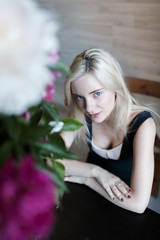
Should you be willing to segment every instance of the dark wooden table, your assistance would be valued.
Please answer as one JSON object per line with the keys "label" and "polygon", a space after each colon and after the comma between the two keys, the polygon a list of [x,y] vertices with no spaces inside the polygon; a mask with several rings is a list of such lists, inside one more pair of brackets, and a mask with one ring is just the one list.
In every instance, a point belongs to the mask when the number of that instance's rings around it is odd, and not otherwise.
{"label": "dark wooden table", "polygon": [[51,240],[94,240],[119,239],[137,239],[135,240],[144,239],[160,239],[160,214],[156,213],[150,209],[146,209],[146,210],[143,214],[139,214],[128,211],[116,206],[105,199],[95,192],[85,186],[72,183],[67,183],[70,193],[65,193],[60,206],[56,211],[57,215],[57,219],[56,224]]}

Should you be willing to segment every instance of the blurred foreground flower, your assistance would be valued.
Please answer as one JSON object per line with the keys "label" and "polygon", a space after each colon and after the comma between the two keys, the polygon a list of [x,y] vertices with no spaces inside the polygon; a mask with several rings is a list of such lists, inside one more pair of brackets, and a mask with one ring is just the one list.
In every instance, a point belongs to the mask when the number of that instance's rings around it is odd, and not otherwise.
{"label": "blurred foreground flower", "polygon": [[[75,119],[69,118],[59,119],[59,112],[56,106],[51,105],[55,91],[54,81],[59,74],[70,75],[69,68],[59,60],[58,51],[58,42],[56,34],[58,28],[56,23],[51,20],[51,16],[46,11],[41,9],[33,0],[0,0],[0,240],[28,240],[28,237],[35,237],[35,239],[45,239],[53,231],[55,219],[54,207],[60,200],[67,188],[64,181],[64,166],[55,160],[59,158],[75,159],[79,156],[73,154],[67,149],[63,140],[60,135],[60,131],[75,131],[83,125]],[[51,164],[47,165],[48,159]]]}
{"label": "blurred foreground flower", "polygon": [[[27,108],[40,102],[42,97],[43,90],[47,87],[47,84],[51,82],[53,78],[52,74],[46,66],[51,63],[55,64],[59,57],[54,56],[48,54],[54,51],[55,55],[59,48],[58,40],[56,35],[58,28],[57,23],[53,22],[50,15],[38,7],[36,3],[30,0],[0,0],[0,113],[8,114],[9,115],[14,114],[18,115],[23,113]],[[56,60],[53,63],[53,58]]]}
{"label": "blurred foreground flower", "polygon": [[48,83],[47,87],[43,95],[43,99],[49,102],[53,100],[54,95],[55,91],[55,87],[53,82],[49,82],[51,83]]}
{"label": "blurred foreground flower", "polygon": [[36,168],[32,157],[28,155],[24,157],[19,165],[15,163],[14,159],[8,159],[5,165],[0,171],[0,214],[1,212],[0,221],[0,227],[1,231],[0,238],[2,240],[8,240],[12,239],[19,240],[27,240],[31,237],[40,236],[39,239],[45,239],[53,227],[54,221],[55,216],[53,215],[55,206],[54,185],[53,181],[51,177],[46,171],[42,170]]}

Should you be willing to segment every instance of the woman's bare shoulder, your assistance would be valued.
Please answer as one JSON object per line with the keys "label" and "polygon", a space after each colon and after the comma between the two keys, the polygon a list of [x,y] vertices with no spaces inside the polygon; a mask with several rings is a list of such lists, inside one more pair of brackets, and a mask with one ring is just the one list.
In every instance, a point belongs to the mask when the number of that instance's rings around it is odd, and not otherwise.
{"label": "woman's bare shoulder", "polygon": [[[135,111],[137,112],[132,112],[129,117],[128,120],[127,125],[129,126],[131,123],[136,117],[137,116],[140,114],[144,112],[145,111]],[[145,118],[147,119],[145,120],[150,119],[147,121],[153,124],[155,124],[155,123],[154,119],[150,117],[151,118]]]}

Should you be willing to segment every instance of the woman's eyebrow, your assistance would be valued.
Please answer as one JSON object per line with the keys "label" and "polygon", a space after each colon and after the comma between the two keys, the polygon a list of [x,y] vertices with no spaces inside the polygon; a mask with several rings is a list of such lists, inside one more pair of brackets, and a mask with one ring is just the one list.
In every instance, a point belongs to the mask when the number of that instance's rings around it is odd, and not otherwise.
{"label": "woman's eyebrow", "polygon": [[100,88],[102,89],[98,89],[91,92],[88,94],[92,94],[96,92],[104,89],[105,88]]}
{"label": "woman's eyebrow", "polygon": [[[100,88],[102,89],[97,89],[89,93],[90,94],[92,94],[96,92],[104,89],[105,88]],[[78,96],[82,96],[76,93],[73,93],[72,91],[72,95]]]}

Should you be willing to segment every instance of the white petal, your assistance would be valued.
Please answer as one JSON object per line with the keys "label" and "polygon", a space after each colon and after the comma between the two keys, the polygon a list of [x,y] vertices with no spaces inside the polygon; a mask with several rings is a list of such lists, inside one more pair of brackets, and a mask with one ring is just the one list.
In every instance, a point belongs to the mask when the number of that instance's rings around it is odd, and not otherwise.
{"label": "white petal", "polygon": [[62,121],[57,122],[53,121],[49,122],[49,125],[54,127],[51,131],[50,133],[52,134],[52,133],[61,131],[62,128],[64,124]]}
{"label": "white petal", "polygon": [[0,113],[10,115],[12,114],[19,115],[26,111],[29,107],[37,104],[41,101],[43,93],[48,83],[52,81],[52,76],[47,67],[50,60],[46,53],[53,52],[58,52],[59,44],[57,37],[58,24],[52,21],[51,16],[46,10],[40,8],[34,1],[30,0],[25,1],[19,0],[0,0]]}

